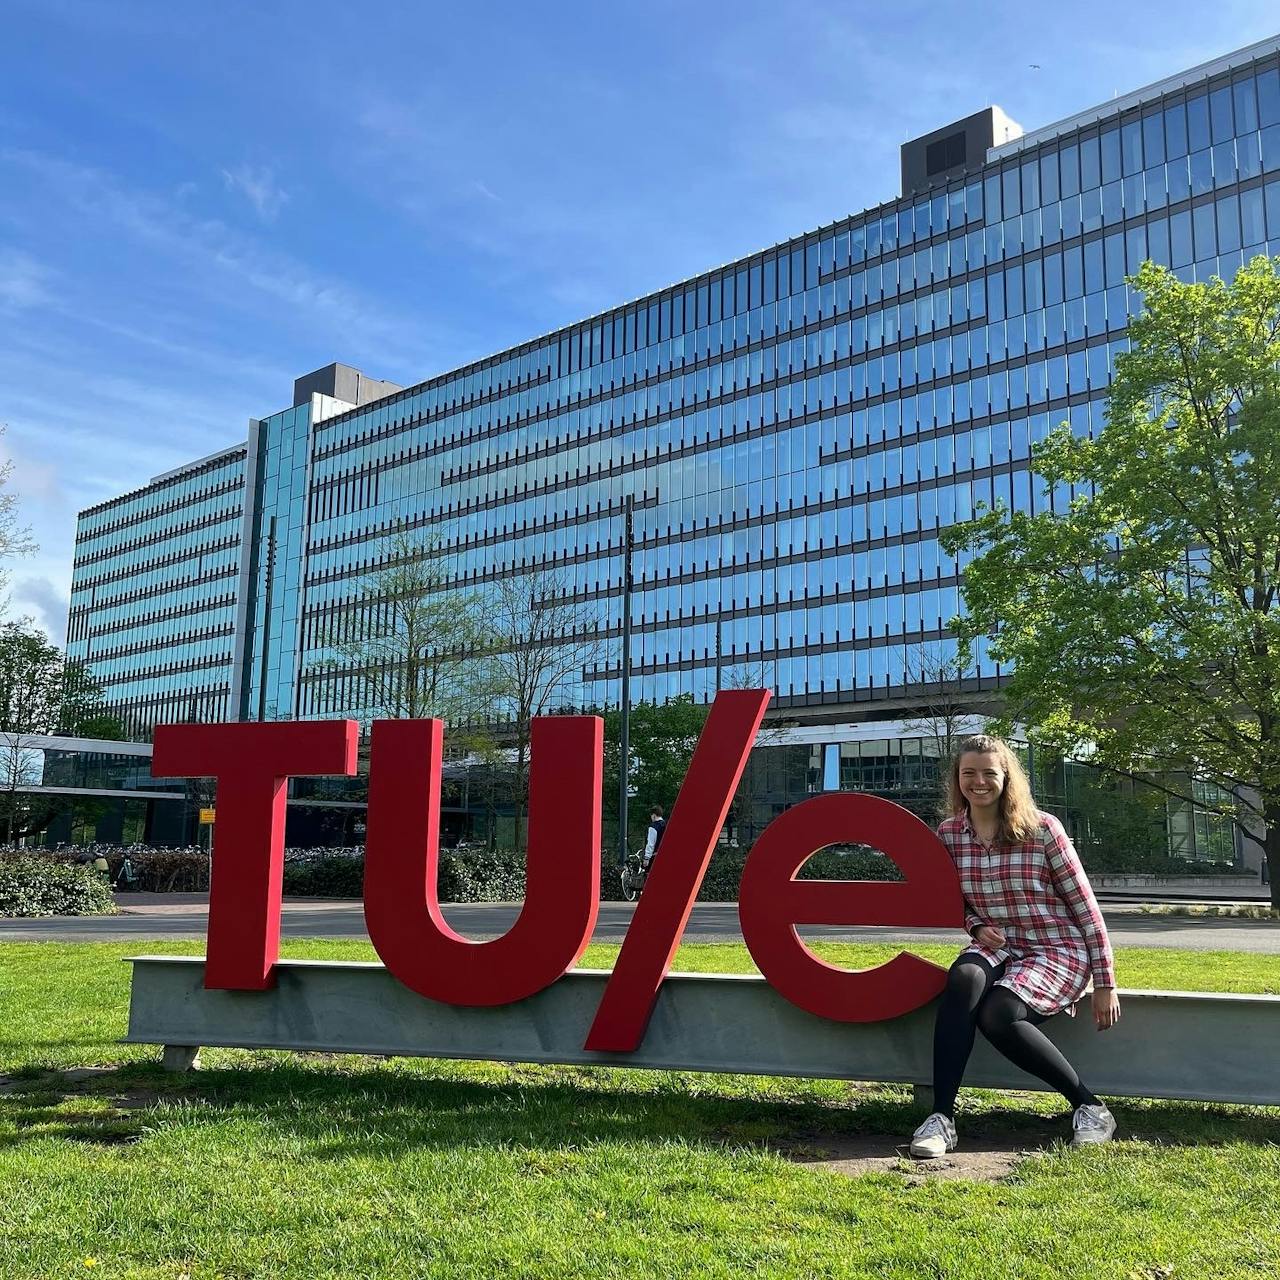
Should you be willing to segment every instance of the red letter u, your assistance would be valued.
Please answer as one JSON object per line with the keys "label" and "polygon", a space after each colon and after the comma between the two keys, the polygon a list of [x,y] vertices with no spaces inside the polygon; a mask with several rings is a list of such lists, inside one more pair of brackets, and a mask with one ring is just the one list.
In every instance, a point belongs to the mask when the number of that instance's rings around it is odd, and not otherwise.
{"label": "red letter u", "polygon": [[399,981],[426,998],[457,1005],[494,1006],[521,1000],[551,985],[576,962],[592,937],[598,909],[603,726],[599,717],[555,716],[532,721],[526,899],[518,918],[506,935],[491,941],[475,942],[455,932],[444,919],[438,901],[439,818],[443,723],[438,719],[376,721],[372,731],[364,893],[365,918],[371,941],[387,968]]}

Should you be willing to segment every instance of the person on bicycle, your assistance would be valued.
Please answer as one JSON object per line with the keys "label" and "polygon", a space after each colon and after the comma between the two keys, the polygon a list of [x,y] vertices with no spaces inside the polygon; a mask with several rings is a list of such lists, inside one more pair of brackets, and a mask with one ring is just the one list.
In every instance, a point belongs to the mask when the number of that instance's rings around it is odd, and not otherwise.
{"label": "person on bicycle", "polygon": [[643,867],[647,871],[657,851],[665,829],[666,824],[661,807],[653,806],[650,817],[650,825],[647,832],[646,843],[643,855]]}

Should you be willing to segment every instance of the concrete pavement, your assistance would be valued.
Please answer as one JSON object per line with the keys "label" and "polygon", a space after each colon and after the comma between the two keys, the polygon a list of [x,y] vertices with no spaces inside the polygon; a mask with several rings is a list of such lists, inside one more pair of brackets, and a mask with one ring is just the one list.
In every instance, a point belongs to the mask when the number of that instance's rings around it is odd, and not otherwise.
{"label": "concrete pavement", "polygon": [[[118,899],[122,913],[113,917],[60,917],[45,919],[0,919],[0,941],[128,941],[158,938],[204,938],[207,924],[207,894],[132,895],[123,893]],[[1148,915],[1118,904],[1102,904],[1114,947],[1167,947],[1280,954],[1280,922]],[[294,938],[367,938],[360,902],[292,898],[284,903],[282,935]],[[451,924],[465,935],[481,940],[505,933],[519,912],[519,903],[482,903],[446,905],[445,913]],[[697,903],[694,907],[684,939],[693,942],[740,942],[736,903]],[[909,930],[857,927],[845,929],[801,929],[805,937],[848,941],[949,942],[962,940],[959,930],[931,929]],[[630,922],[634,904],[602,902],[594,939],[603,942],[620,942]]]}

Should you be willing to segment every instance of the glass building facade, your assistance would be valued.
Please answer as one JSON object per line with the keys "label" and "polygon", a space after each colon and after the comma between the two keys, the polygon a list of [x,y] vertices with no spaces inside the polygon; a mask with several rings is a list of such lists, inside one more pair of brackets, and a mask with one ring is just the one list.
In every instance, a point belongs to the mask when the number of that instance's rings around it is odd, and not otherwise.
{"label": "glass building facade", "polygon": [[[358,602],[404,530],[429,538],[455,589],[482,598],[502,579],[552,570],[601,637],[598,653],[557,694],[563,707],[617,706],[620,696],[625,499],[635,500],[632,699],[709,698],[723,683],[764,682],[793,717],[838,724],[894,715],[956,651],[946,623],[961,610],[960,563],[940,550],[939,531],[993,502],[1026,511],[1061,510],[1071,490],[1051,491],[1030,468],[1030,449],[1064,420],[1081,436],[1101,430],[1109,382],[1136,300],[1123,278],[1150,258],[1189,280],[1231,276],[1251,254],[1280,252],[1280,41],[1268,41],[1040,130],[976,150],[947,129],[911,145],[923,178],[899,198],[453,372],[357,406],[320,393],[252,425],[247,444],[81,515],[71,616],[72,655],[88,660],[140,733],[160,719],[369,715],[365,681],[328,658],[332,619]],[[1001,672],[980,650],[969,687],[994,689]],[[823,774],[849,771],[840,754]]]}
{"label": "glass building facade", "polygon": [[[658,701],[683,692],[705,700],[726,674],[761,675],[783,706],[856,705],[902,693],[921,663],[934,667],[954,650],[945,623],[960,610],[959,563],[939,550],[938,530],[996,501],[1023,510],[1058,509],[1073,494],[1048,491],[1029,467],[1029,449],[1064,419],[1081,435],[1100,430],[1109,380],[1135,300],[1123,278],[1150,257],[1189,279],[1231,275],[1250,254],[1280,251],[1280,71],[1274,42],[1210,70],[991,149],[982,163],[917,192],[378,402],[313,424],[297,684],[272,694],[305,716],[344,714],[359,704],[361,684],[331,670],[316,674],[326,622],[384,562],[401,522],[436,535],[460,587],[481,594],[496,577],[554,565],[575,597],[594,609],[608,648],[561,697],[577,707],[618,704],[624,498],[636,500],[633,697]],[[1000,674],[981,652],[973,676],[986,683]]]}
{"label": "glass building facade", "polygon": [[246,450],[243,444],[153,479],[146,487],[82,511],[78,520],[67,638],[67,657],[84,661],[105,687],[107,704],[120,715],[131,735],[146,739],[157,722],[235,719],[231,696],[245,501]]}

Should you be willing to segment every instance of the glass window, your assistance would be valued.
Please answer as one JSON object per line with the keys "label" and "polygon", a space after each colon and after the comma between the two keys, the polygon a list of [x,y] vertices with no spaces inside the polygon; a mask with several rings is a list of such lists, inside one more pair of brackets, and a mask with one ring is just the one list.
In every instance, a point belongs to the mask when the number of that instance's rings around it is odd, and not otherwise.
{"label": "glass window", "polygon": [[1102,200],[1101,216],[1104,225],[1113,225],[1123,220],[1122,182],[1114,181],[1103,186],[1101,194]]}
{"label": "glass window", "polygon": [[1271,125],[1280,124],[1280,70],[1273,69],[1261,72],[1257,78],[1257,88],[1259,123],[1264,127]]}
{"label": "glass window", "polygon": [[1212,191],[1213,179],[1212,149],[1205,148],[1192,153],[1190,160],[1191,190],[1193,195],[1199,195]]}
{"label": "glass window", "polygon": [[1058,161],[1057,152],[1051,150],[1042,154],[1039,159],[1039,183],[1042,202],[1047,205],[1059,200]]}
{"label": "glass window", "polygon": [[1144,158],[1144,164],[1149,167],[1161,164],[1165,161],[1164,114],[1157,110],[1146,114],[1142,121],[1142,138]]}
{"label": "glass window", "polygon": [[881,221],[881,245],[883,253],[891,253],[897,246],[897,230],[896,217],[892,214],[888,214]]}
{"label": "glass window", "polygon": [[1126,244],[1126,265],[1129,272],[1135,272],[1148,257],[1148,225],[1141,224],[1129,228],[1125,234]]}
{"label": "glass window", "polygon": [[1206,204],[1193,209],[1195,261],[1202,262],[1217,255],[1214,208],[1213,204]]}
{"label": "glass window", "polygon": [[1105,275],[1107,287],[1113,287],[1123,283],[1125,271],[1125,253],[1123,233],[1117,232],[1106,237],[1104,241]]}
{"label": "glass window", "polygon": [[1061,197],[1076,196],[1080,192],[1079,148],[1073,144],[1062,148],[1060,156]]}
{"label": "glass window", "polygon": [[1093,294],[1101,291],[1104,287],[1104,270],[1103,241],[1095,240],[1084,245],[1084,277],[1086,294]]}
{"label": "glass window", "polygon": [[1063,300],[1062,254],[1057,253],[1046,255],[1043,262],[1044,276],[1044,304],[1051,307],[1059,305]]}
{"label": "glass window", "polygon": [[1021,213],[1020,180],[1020,170],[1018,166],[1003,169],[1001,177],[1002,193],[1002,217],[1007,218]]}
{"label": "glass window", "polygon": [[1280,240],[1280,180],[1269,182],[1265,189],[1265,203],[1268,238]]}
{"label": "glass window", "polygon": [[1248,249],[1260,246],[1266,238],[1263,214],[1263,191],[1255,187],[1253,190],[1242,192],[1240,198],[1243,246]]}
{"label": "glass window", "polygon": [[1136,118],[1123,125],[1120,132],[1121,140],[1122,168],[1124,174],[1136,174],[1144,168],[1142,144],[1142,122]]}
{"label": "glass window", "polygon": [[1087,191],[1101,186],[1100,143],[1097,137],[1083,139],[1080,144],[1080,153],[1081,191]]}
{"label": "glass window", "polygon": [[[1210,145],[1208,98],[1202,94],[1190,99],[1186,104],[1187,122],[1187,151],[1192,152],[1200,151]],[[1178,154],[1170,147],[1170,155]]]}
{"label": "glass window", "polygon": [[1239,180],[1258,175],[1262,170],[1259,145],[1260,137],[1256,132],[1237,139],[1234,145],[1237,153],[1236,163],[1238,172],[1237,176]]}
{"label": "glass window", "polygon": [[1189,197],[1190,193],[1190,182],[1189,159],[1185,156],[1170,161],[1166,167],[1166,181],[1169,203],[1176,203]]}
{"label": "glass window", "polygon": [[1238,179],[1234,140],[1229,140],[1214,146],[1212,150],[1215,186],[1220,187],[1232,184]]}
{"label": "glass window", "polygon": [[989,224],[999,221],[1002,217],[1001,206],[1001,190],[999,174],[993,174],[986,176],[983,183],[984,193],[984,219]]}
{"label": "glass window", "polygon": [[1164,127],[1167,158],[1171,160],[1186,155],[1188,151],[1187,122],[1186,107],[1181,103],[1174,103],[1164,110]]}
{"label": "glass window", "polygon": [[1266,172],[1272,172],[1280,169],[1280,123],[1263,129],[1260,134],[1262,168]]}
{"label": "glass window", "polygon": [[1121,161],[1120,130],[1113,128],[1103,132],[1100,139],[1101,151],[1101,180],[1105,183],[1117,180],[1121,175]]}
{"label": "glass window", "polygon": [[1217,205],[1217,226],[1218,252],[1225,253],[1237,250],[1241,247],[1239,213],[1239,201],[1234,195],[1220,200]]}
{"label": "glass window", "polygon": [[1250,76],[1233,84],[1233,92],[1235,123],[1235,133],[1240,136],[1257,130],[1259,126],[1255,82],[1254,78]]}
{"label": "glass window", "polygon": [[1034,159],[1023,164],[1021,168],[1022,206],[1023,210],[1031,210],[1039,207],[1041,200],[1040,196],[1039,167]]}
{"label": "glass window", "polygon": [[1217,143],[1230,140],[1234,136],[1231,89],[1229,85],[1213,90],[1209,96],[1211,131],[1211,141]]}

